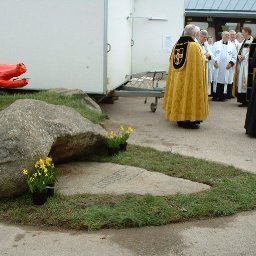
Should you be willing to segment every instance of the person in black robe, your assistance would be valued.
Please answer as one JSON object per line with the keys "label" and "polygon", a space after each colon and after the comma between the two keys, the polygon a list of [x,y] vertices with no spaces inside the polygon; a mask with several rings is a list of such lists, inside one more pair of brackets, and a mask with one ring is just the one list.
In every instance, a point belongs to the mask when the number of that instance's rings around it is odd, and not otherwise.
{"label": "person in black robe", "polygon": [[[253,55],[252,60],[249,66],[249,72],[251,72],[253,76],[252,85],[250,93],[250,98],[246,116],[245,124],[246,134],[250,136],[251,137],[256,137],[256,47],[252,47],[254,48],[250,50],[250,55],[253,54],[252,57]],[[253,53],[252,52],[253,49]]]}

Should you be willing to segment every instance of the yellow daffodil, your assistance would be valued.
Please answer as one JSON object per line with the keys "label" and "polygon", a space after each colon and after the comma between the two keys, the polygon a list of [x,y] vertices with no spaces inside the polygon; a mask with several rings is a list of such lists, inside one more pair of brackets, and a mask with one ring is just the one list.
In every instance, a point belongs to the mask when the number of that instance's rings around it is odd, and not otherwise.
{"label": "yellow daffodil", "polygon": [[128,127],[127,131],[129,134],[133,132],[133,129],[130,127]]}
{"label": "yellow daffodil", "polygon": [[51,157],[47,157],[45,161],[46,166],[51,166],[52,160],[52,158]]}
{"label": "yellow daffodil", "polygon": [[25,169],[22,171],[23,175],[28,175],[28,170]]}
{"label": "yellow daffodil", "polygon": [[38,160],[35,164],[35,168],[39,168],[40,166],[40,162]]}
{"label": "yellow daffodil", "polygon": [[124,128],[121,124],[120,129],[120,131],[124,131]]}

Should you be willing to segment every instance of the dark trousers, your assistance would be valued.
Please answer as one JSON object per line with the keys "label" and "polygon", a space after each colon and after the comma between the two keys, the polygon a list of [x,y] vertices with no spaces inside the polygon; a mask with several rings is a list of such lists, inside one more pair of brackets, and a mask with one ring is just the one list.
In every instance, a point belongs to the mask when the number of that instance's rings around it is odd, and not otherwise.
{"label": "dark trousers", "polygon": [[241,103],[245,105],[247,105],[248,101],[247,102],[247,97],[246,93],[238,93],[237,96],[237,102]]}
{"label": "dark trousers", "polygon": [[230,99],[232,98],[232,95],[233,83],[232,84],[228,84],[227,87],[227,97],[225,98]]}
{"label": "dark trousers", "polygon": [[217,84],[216,92],[213,93],[213,101],[224,101],[226,98],[226,94],[224,94],[224,84],[218,83]]}

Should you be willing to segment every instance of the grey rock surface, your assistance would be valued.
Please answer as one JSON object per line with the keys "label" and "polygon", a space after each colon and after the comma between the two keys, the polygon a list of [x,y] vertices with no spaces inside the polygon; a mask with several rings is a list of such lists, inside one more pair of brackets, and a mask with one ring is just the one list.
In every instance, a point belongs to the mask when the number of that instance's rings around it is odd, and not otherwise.
{"label": "grey rock surface", "polygon": [[84,193],[99,194],[114,194],[119,195],[127,193],[133,193],[142,195],[149,194],[157,196],[171,195],[179,193],[184,194],[199,192],[210,188],[210,186],[201,183],[193,182],[192,181],[168,176],[161,173],[148,171],[144,169],[130,166],[107,163],[85,162],[76,162],[74,163],[69,163],[57,166],[58,170],[61,172],[62,176],[58,178],[58,182],[56,183],[56,187],[59,192],[67,195]]}
{"label": "grey rock surface", "polygon": [[105,130],[100,125],[96,125],[82,116],[73,109],[68,107],[49,104],[36,100],[19,100],[0,112],[0,121],[1,125],[0,130],[0,198],[15,196],[20,194],[26,190],[26,185],[24,177],[20,174],[23,168],[31,169],[36,161],[40,158],[45,157],[49,155],[53,158],[54,162],[61,162],[70,160],[88,153],[95,152],[103,145],[104,141]]}
{"label": "grey rock surface", "polygon": [[55,89],[50,89],[47,91],[52,92],[59,93],[66,96],[77,96],[81,98],[87,106],[88,107],[92,110],[98,112],[98,113],[102,113],[101,107],[90,97],[83,91],[79,89],[74,89],[74,90],[62,88],[53,88]]}

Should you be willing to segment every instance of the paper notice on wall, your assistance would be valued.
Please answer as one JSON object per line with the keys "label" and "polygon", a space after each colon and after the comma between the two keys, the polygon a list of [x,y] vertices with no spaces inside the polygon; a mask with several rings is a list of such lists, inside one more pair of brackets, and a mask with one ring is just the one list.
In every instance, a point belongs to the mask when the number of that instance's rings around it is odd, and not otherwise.
{"label": "paper notice on wall", "polygon": [[163,36],[163,50],[168,53],[170,53],[172,49],[172,43],[173,45],[172,38],[171,36]]}

